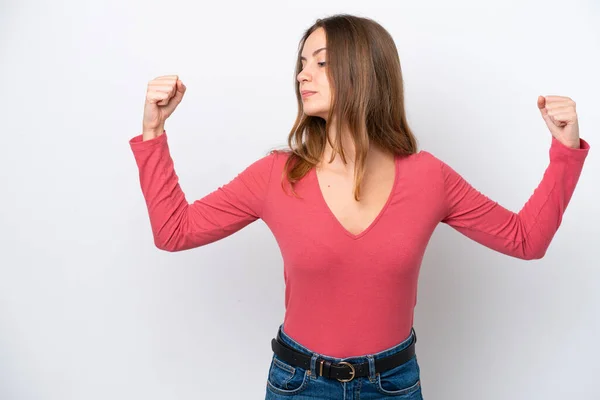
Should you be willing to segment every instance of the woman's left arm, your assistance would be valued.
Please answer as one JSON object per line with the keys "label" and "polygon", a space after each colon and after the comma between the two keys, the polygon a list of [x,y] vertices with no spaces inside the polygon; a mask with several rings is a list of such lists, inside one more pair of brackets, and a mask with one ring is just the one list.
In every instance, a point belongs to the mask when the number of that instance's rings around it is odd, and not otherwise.
{"label": "woman's left arm", "polygon": [[538,107],[553,136],[549,153],[550,162],[539,185],[526,203],[518,213],[508,210],[475,189],[451,167],[440,160],[445,194],[445,212],[442,221],[477,242],[504,254],[525,260],[538,259],[544,256],[562,220],[563,215],[571,198],[577,183],[590,147],[586,141],[580,138],[574,102],[570,98],[555,96],[538,97]]}

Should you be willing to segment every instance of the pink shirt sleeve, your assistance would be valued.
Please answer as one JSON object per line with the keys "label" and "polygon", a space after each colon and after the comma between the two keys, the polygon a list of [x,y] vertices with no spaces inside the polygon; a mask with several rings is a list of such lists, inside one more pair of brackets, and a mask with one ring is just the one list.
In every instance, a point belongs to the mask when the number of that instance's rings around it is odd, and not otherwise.
{"label": "pink shirt sleeve", "polygon": [[270,154],[254,162],[228,183],[203,197],[189,204],[179,184],[169,149],[166,132],[156,138],[144,141],[141,134],[129,140],[139,171],[140,184],[147,207],[155,244],[160,249],[171,252],[185,250],[205,245],[226,237],[241,229],[261,217],[264,202],[267,194],[275,153]]}
{"label": "pink shirt sleeve", "polygon": [[518,213],[508,210],[475,189],[455,171],[445,163],[440,161],[445,197],[445,214],[442,221],[473,240],[498,252],[521,259],[538,259],[544,256],[552,239],[560,225],[563,215],[571,198],[577,183],[590,147],[588,143],[580,138],[580,149],[568,148],[553,137],[549,153],[550,161],[541,181],[529,199]]}

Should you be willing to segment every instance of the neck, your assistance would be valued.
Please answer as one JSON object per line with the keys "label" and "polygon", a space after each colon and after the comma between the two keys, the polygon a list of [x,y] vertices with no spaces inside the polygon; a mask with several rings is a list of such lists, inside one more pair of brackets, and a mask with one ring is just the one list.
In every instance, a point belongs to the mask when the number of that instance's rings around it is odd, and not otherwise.
{"label": "neck", "polygon": [[[333,153],[335,152],[332,146],[327,141],[320,165],[321,167],[325,166],[330,169],[343,170],[349,172],[353,172],[356,158],[356,151],[355,146],[348,129],[343,125],[341,136],[341,142],[347,163],[345,164],[339,154],[336,154],[334,159],[330,164],[329,161]],[[385,158],[394,157],[390,152],[375,145],[371,142],[368,149],[366,161],[367,165],[376,163]],[[335,143],[336,133],[336,129],[333,123],[329,133],[329,137],[332,143]]]}

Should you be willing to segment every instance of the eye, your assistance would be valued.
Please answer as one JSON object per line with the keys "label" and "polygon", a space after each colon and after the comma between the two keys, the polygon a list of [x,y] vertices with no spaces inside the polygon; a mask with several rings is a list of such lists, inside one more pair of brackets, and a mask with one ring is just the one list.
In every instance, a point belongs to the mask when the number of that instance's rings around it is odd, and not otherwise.
{"label": "eye", "polygon": [[[326,62],[318,62],[317,64],[322,67],[326,65]],[[300,65],[300,71],[302,71],[303,70],[305,66],[304,65]]]}

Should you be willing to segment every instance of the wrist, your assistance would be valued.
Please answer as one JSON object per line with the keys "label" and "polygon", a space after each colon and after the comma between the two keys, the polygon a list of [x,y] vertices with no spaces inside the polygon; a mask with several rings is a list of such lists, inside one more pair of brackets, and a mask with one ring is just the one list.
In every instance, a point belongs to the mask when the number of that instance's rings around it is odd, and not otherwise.
{"label": "wrist", "polygon": [[576,141],[566,142],[562,143],[566,146],[570,148],[577,149],[578,149],[582,146],[580,146],[580,141],[578,138]]}
{"label": "wrist", "polygon": [[144,129],[142,132],[142,137],[143,141],[150,140],[155,138],[163,134],[164,132],[164,128],[159,128],[161,129]]}

